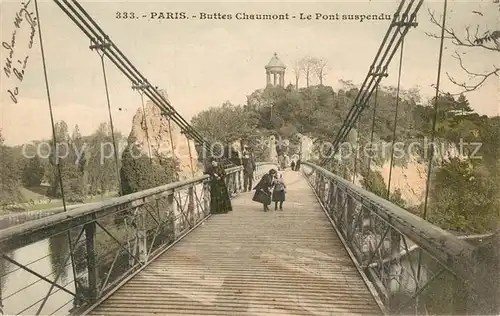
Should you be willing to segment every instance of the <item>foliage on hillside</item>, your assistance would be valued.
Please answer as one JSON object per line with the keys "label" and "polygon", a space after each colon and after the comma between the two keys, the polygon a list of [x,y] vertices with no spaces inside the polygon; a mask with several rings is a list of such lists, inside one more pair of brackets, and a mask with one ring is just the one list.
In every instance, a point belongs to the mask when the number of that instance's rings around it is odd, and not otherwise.
{"label": "foliage on hillside", "polygon": [[433,181],[441,186],[431,192],[432,210],[429,218],[443,228],[457,231],[478,232],[488,231],[494,228],[494,225],[500,214],[500,184],[498,176],[494,176],[488,168],[480,163],[473,161],[464,161],[454,158],[451,161],[435,171]]}
{"label": "foliage on hillside", "polygon": [[[83,142],[78,126],[76,126],[70,138],[67,124],[62,121],[55,124],[56,146],[52,151],[49,159],[50,165],[48,176],[48,181],[50,185],[48,195],[60,198],[63,192],[68,202],[82,202],[85,198],[85,193],[84,170],[86,162],[86,157],[84,152],[82,152]],[[57,175],[60,171],[61,179]],[[62,181],[62,191],[60,185]]]}
{"label": "foliage on hillside", "polygon": [[[2,178],[0,182],[10,189],[0,191],[6,195],[0,198],[1,203],[6,204],[25,202],[30,202],[23,199],[22,195],[16,193],[21,186],[45,194],[48,199],[61,198],[61,191],[60,184],[62,180],[64,194],[67,202],[82,202],[90,196],[118,191],[118,185],[116,171],[116,163],[112,151],[111,133],[107,124],[103,122],[91,136],[82,136],[77,125],[70,134],[68,126],[63,120],[55,124],[56,143],[54,147],[54,139],[34,141],[26,146],[9,147],[1,145],[3,159],[0,164]],[[122,136],[116,132],[117,142],[122,141]],[[57,176],[59,168],[61,177]],[[40,191],[41,188],[45,188],[45,192]]]}
{"label": "foliage on hillside", "polygon": [[121,161],[122,165],[120,171],[122,194],[128,194],[151,188],[176,181],[175,175],[177,168],[175,161],[170,158],[153,158],[154,162],[149,158],[143,155],[139,155],[132,141],[132,145],[127,147],[123,152]]}
{"label": "foliage on hillside", "polygon": [[388,198],[388,192],[387,187],[381,174],[376,171],[368,170],[363,176],[362,180],[360,181],[363,188],[364,188],[381,197],[388,199],[397,205],[404,208],[405,206],[405,202],[402,198],[400,189],[396,189]]}
{"label": "foliage on hillside", "polygon": [[31,187],[38,186],[42,183],[44,176],[45,171],[44,166],[39,156],[35,154],[35,156],[31,158],[26,160],[22,169],[22,179],[24,187]]}
{"label": "foliage on hillside", "polygon": [[12,148],[4,145],[4,140],[1,134],[1,129],[0,131],[0,205],[7,204],[18,201],[21,197],[19,189],[19,170],[16,164],[14,154]]}
{"label": "foliage on hillside", "polygon": [[[467,99],[461,94],[457,99],[448,93],[439,97],[435,144],[447,145],[446,149],[436,157],[432,175],[429,220],[445,228],[468,233],[489,231],[488,222],[500,217],[499,187],[493,183],[500,183],[499,169],[500,151],[500,118],[481,116],[473,111]],[[226,102],[223,107],[209,109],[198,114],[192,121],[194,126],[217,139],[229,142],[240,139],[252,145],[257,152],[261,153],[260,142],[248,141],[262,135],[275,135],[294,140],[297,132],[315,139],[317,144],[334,139],[358,92],[357,88],[349,82],[343,82],[345,88],[335,91],[330,87],[320,85],[296,90],[292,85],[286,88],[272,87],[257,90],[248,96],[246,105],[232,105]],[[396,100],[396,89],[392,87],[381,87],[378,92],[376,108],[374,112],[375,99],[373,94],[368,106],[362,114],[352,136],[346,141],[364,148],[370,141],[373,123],[374,143],[384,144],[386,150],[379,150],[374,154],[360,149],[356,163],[356,170],[362,177],[361,186],[387,199],[387,186],[380,173],[367,169],[367,161],[380,166],[390,160],[392,141],[400,142],[400,150],[404,155],[394,160],[394,166],[405,165],[411,157],[417,156],[416,160],[425,165],[430,152],[429,147],[434,112],[432,99],[426,104],[422,102],[417,89],[400,91],[395,139],[393,137]],[[339,162],[330,164],[329,168],[349,180],[353,177],[355,155],[350,155]],[[390,200],[402,207],[406,205],[399,190],[391,192]],[[448,147],[458,148],[463,155],[459,160],[448,158]],[[411,211],[421,214],[423,208],[417,207]],[[483,143],[476,153],[474,143]],[[455,177],[462,179],[475,179],[460,182]],[[472,161],[477,155],[482,158]]]}

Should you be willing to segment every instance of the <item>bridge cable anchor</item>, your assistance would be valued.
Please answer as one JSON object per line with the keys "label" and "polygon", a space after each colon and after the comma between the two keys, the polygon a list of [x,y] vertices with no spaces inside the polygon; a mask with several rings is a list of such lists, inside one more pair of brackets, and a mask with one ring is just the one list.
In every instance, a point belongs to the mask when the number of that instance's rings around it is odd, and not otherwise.
{"label": "bridge cable anchor", "polygon": [[369,76],[378,77],[388,77],[388,75],[387,71],[384,71],[380,72],[371,72],[370,71]]}
{"label": "bridge cable anchor", "polygon": [[377,66],[375,71],[373,71],[374,66],[370,68],[369,76],[380,77],[388,77],[387,67],[386,66],[381,70],[381,65]]}
{"label": "bridge cable anchor", "polygon": [[400,16],[396,17],[392,23],[391,22],[391,26],[395,26],[398,27],[398,31],[400,31],[399,29],[402,27],[416,27],[418,26],[418,22],[414,21],[412,23],[412,21],[416,16],[415,12],[411,14],[409,18],[407,13],[404,13]]}
{"label": "bridge cable anchor", "polygon": [[146,89],[152,86],[148,83],[145,83],[139,82],[137,83],[133,83],[132,87],[131,88],[136,91],[141,91],[141,92]]}
{"label": "bridge cable anchor", "polygon": [[[131,87],[133,89],[131,90],[137,91],[140,93],[138,94],[143,94],[145,89],[152,88],[158,90],[158,88],[157,86],[153,87],[152,85],[147,82],[144,83],[140,81],[137,83],[133,83]],[[167,117],[167,119],[171,118],[169,117],[175,114],[175,112],[162,110],[162,112],[161,114]]]}
{"label": "bridge cable anchor", "polygon": [[111,42],[107,40],[109,40],[109,38],[105,38],[104,40],[99,37],[100,38],[95,39],[91,39],[90,42],[91,43],[89,47],[90,50],[93,51],[95,50],[101,58],[103,58],[105,50],[110,48],[111,46]]}

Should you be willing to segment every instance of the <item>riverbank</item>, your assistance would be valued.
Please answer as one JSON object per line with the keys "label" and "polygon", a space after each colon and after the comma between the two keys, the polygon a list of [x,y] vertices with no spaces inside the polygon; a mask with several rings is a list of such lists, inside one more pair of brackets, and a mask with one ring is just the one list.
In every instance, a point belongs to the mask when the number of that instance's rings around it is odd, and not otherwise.
{"label": "riverbank", "polygon": [[[27,207],[25,204],[19,205],[14,205],[7,209],[0,209],[0,230],[13,226],[22,224],[28,221],[35,220],[59,213],[64,211],[62,200],[53,200],[49,203],[29,204]],[[95,196],[87,198],[83,203],[68,203],[66,209],[70,210],[85,204],[90,204],[106,200],[115,197],[116,194],[111,193],[101,196]],[[15,211],[16,207],[20,211]]]}
{"label": "riverbank", "polygon": [[[50,199],[44,196],[43,198],[35,199],[28,199],[25,195],[24,200],[31,200],[31,202],[17,203],[9,205],[0,206],[0,216],[15,213],[48,209],[59,207],[63,207],[62,199]],[[83,203],[88,203],[100,201],[110,198],[118,196],[118,192],[108,192],[103,195],[89,196],[85,199]],[[82,204],[80,203],[74,203],[68,202],[67,205]]]}

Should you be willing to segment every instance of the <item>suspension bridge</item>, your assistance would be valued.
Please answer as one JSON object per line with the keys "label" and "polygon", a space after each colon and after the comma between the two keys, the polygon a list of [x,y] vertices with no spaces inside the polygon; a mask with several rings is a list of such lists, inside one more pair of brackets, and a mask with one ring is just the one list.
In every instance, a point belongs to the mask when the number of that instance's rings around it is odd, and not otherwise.
{"label": "suspension bridge", "polygon": [[[249,193],[243,190],[243,168],[225,157],[226,181],[234,210],[226,214],[215,214],[210,208],[210,179],[207,174],[99,202],[73,206],[64,204],[60,212],[0,230],[0,243],[3,263],[8,266],[0,278],[0,282],[14,284],[1,292],[0,300],[3,314],[28,315],[120,315],[127,313],[138,315],[252,315],[421,314],[432,313],[455,314],[496,314],[498,308],[493,287],[487,287],[483,273],[487,264],[481,264],[475,247],[465,239],[452,234],[392,203],[329,171],[326,167],[375,95],[375,101],[380,82],[388,75],[388,66],[400,50],[399,77],[403,58],[404,37],[417,26],[416,19],[423,0],[401,1],[352,107],[332,144],[330,155],[318,164],[303,161],[299,171],[285,171],[289,194],[283,211],[262,212]],[[91,42],[90,48],[99,54],[106,86],[107,104],[110,109],[105,61],[109,61],[131,82],[133,89],[153,102],[172,125],[177,125],[188,140],[210,152],[214,147],[179,114],[166,98],[133,64],[78,1],[53,0]],[[42,245],[54,236],[60,236],[69,244],[58,271],[46,272],[43,263],[48,257],[31,250],[34,245]],[[44,69],[48,104],[52,117],[51,98],[43,47],[43,21],[35,1],[38,32]],[[277,166],[272,162],[257,162],[256,179]],[[437,73],[436,96],[439,90],[443,35],[441,35],[440,61]],[[61,170],[57,163],[60,186],[62,190]],[[397,123],[398,106],[396,102],[394,119]],[[113,131],[113,118],[110,111],[109,122]],[[443,24],[447,20],[445,2]]]}

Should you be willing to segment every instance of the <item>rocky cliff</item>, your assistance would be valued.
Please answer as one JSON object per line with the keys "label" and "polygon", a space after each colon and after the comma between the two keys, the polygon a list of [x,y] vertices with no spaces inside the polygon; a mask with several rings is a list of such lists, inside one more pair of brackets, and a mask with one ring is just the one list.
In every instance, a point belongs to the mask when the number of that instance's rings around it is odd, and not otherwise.
{"label": "rocky cliff", "polygon": [[297,133],[297,137],[299,138],[300,146],[302,153],[302,160],[305,161],[316,159],[318,158],[318,154],[313,152],[313,146],[314,140],[307,136],[299,133]]}
{"label": "rocky cliff", "polygon": [[[409,207],[416,206],[423,203],[426,185],[428,162],[426,157],[412,153],[407,153],[409,156],[405,165],[397,165],[393,166],[391,178],[391,192],[397,190],[401,190],[401,196]],[[443,162],[455,157],[463,158],[460,154],[460,150],[456,145],[439,141],[435,141],[438,145],[436,146],[435,167],[440,165]],[[301,136],[303,153],[304,160],[317,158],[317,154],[309,144],[313,141],[305,136]],[[387,186],[390,170],[390,161],[388,160],[381,165],[372,165],[372,170],[380,172]],[[356,143],[356,129],[353,129],[346,140],[352,144]],[[360,186],[363,178],[360,174],[356,174],[355,183]]]}
{"label": "rocky cliff", "polygon": [[[427,175],[427,167],[424,163],[417,162],[416,158],[412,157],[406,166],[394,166],[392,171],[391,180],[391,193],[399,189],[401,192],[401,196],[405,201],[408,206],[416,206],[424,201],[425,188]],[[388,161],[382,166],[374,166],[374,170],[380,172],[386,184],[388,183],[390,170],[390,162]]]}
{"label": "rocky cliff", "polygon": [[[415,206],[424,202],[427,177],[428,161],[428,157],[415,154],[410,154],[406,166],[394,166],[392,171],[391,180],[391,193],[398,188],[401,192],[402,198],[405,200],[408,206]],[[450,158],[464,158],[455,144],[446,143],[437,141],[436,152],[434,159],[434,166],[437,168],[442,163],[450,160]],[[389,182],[390,162],[386,161],[382,166],[374,166],[375,170],[380,172],[383,177],[386,184]]]}
{"label": "rocky cliff", "polygon": [[[196,176],[201,175],[203,171],[201,164],[198,163],[198,156],[196,151],[194,142],[186,138],[177,124],[161,114],[161,110],[149,100],[145,103],[144,112],[141,105],[133,118],[132,127],[129,137],[129,145],[133,142],[142,155],[153,158],[154,163],[159,163],[160,159],[171,158],[176,160],[179,170],[179,180],[183,180]],[[168,99],[166,92],[162,90],[161,93]]]}

